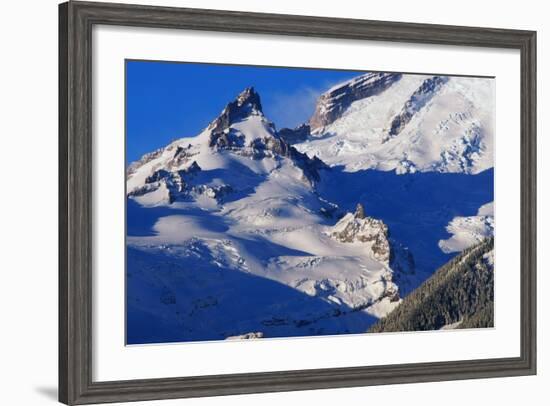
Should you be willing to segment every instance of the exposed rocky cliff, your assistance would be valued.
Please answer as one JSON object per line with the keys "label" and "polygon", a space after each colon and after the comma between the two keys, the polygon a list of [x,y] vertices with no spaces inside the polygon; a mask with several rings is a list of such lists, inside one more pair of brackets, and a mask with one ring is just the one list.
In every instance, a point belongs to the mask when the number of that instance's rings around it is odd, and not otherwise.
{"label": "exposed rocky cliff", "polygon": [[367,98],[381,93],[402,77],[400,73],[390,73],[370,72],[356,78],[341,85],[334,87],[322,95],[318,100],[315,111],[309,122],[312,131],[316,131],[338,119],[354,101]]}
{"label": "exposed rocky cliff", "polygon": [[279,132],[279,136],[286,142],[290,145],[301,142],[305,141],[309,137],[311,130],[310,126],[307,124],[303,124],[293,129],[287,128],[282,128]]}
{"label": "exposed rocky cliff", "polygon": [[379,260],[389,264],[390,256],[390,246],[388,237],[388,228],[385,223],[381,220],[366,216],[363,206],[359,203],[354,214],[348,213],[332,228],[331,236],[341,242],[348,243],[357,242],[370,243],[370,249],[374,257]]}
{"label": "exposed rocky cliff", "polygon": [[398,135],[416,113],[421,110],[448,80],[448,77],[435,76],[425,80],[422,84],[410,97],[406,102],[401,111],[392,121],[390,130],[389,131],[389,137],[393,137]]}
{"label": "exposed rocky cliff", "polygon": [[255,91],[253,87],[248,87],[239,94],[236,99],[227,104],[219,116],[209,124],[208,129],[214,134],[222,132],[230,127],[235,122],[251,115],[263,115],[262,107],[259,94]]}

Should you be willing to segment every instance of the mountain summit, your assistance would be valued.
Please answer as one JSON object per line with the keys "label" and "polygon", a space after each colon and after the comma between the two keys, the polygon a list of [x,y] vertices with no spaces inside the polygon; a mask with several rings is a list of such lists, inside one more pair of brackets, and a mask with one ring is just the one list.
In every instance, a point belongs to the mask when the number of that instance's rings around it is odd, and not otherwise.
{"label": "mountain summit", "polygon": [[255,91],[253,87],[247,87],[240,93],[234,101],[228,103],[220,115],[209,124],[208,129],[213,132],[221,132],[227,129],[230,125],[251,115],[263,116],[262,108],[259,94]]}
{"label": "mountain summit", "polygon": [[440,76],[388,73],[367,73],[330,89],[319,97],[314,113],[309,122],[310,136],[296,137],[294,133],[286,138],[296,140],[293,144],[299,151],[317,156],[330,166],[345,166],[348,171],[371,169],[386,171],[394,170],[398,173],[435,172],[476,174],[493,167],[494,112],[494,81],[483,78]]}
{"label": "mountain summit", "polygon": [[[320,180],[320,170],[328,168],[323,162],[314,156],[310,158],[307,154],[300,152],[286,142],[277,132],[275,126],[263,113],[259,94],[251,87],[246,87],[234,100],[227,104],[218,117],[211,122],[205,130],[195,137],[183,138],[175,141],[163,148],[145,155],[138,161],[129,165],[127,187],[128,195],[146,205],[171,204],[175,202],[202,199],[207,196],[219,203],[232,195],[237,196],[252,185],[262,182],[266,176],[281,172],[289,166],[294,170],[290,183],[297,181],[304,183],[310,188]],[[213,179],[202,170],[225,169],[224,176]],[[231,167],[237,172],[232,174]],[[251,164],[249,158],[256,163]]]}

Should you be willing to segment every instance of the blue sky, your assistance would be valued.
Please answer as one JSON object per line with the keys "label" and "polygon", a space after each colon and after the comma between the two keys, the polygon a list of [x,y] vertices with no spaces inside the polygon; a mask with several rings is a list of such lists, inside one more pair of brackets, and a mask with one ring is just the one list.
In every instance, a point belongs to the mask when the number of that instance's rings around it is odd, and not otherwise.
{"label": "blue sky", "polygon": [[196,135],[203,129],[218,115],[228,102],[232,101],[245,87],[253,86],[260,95],[264,113],[278,128],[293,127],[306,121],[312,114],[316,98],[323,92],[333,85],[359,75],[358,71],[344,71],[308,69],[184,63],[136,61],[127,61],[126,72],[126,93],[127,159],[128,163],[138,159],[144,154],[163,146],[177,138]]}

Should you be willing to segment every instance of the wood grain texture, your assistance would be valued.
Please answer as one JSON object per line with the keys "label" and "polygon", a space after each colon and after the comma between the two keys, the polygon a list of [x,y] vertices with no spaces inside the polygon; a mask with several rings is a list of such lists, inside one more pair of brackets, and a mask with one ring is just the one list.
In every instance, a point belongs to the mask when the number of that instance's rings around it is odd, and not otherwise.
{"label": "wood grain texture", "polygon": [[68,263],[68,198],[67,175],[68,153],[67,147],[68,137],[68,37],[67,3],[59,6],[59,56],[59,78],[58,116],[59,126],[58,147],[59,185],[58,216],[59,220],[58,241],[59,272],[58,285],[59,292],[58,305],[59,314],[58,321],[59,336],[58,343],[58,367],[59,373],[58,377],[59,397],[61,401],[68,403],[67,390],[70,385],[69,381],[68,347],[69,343],[68,328],[68,311],[69,304],[67,295],[69,290],[68,285],[69,272]]}
{"label": "wood grain texture", "polygon": [[[78,2],[60,4],[59,14],[59,309],[59,401],[68,404],[77,404],[160,399],[375,385],[525,375],[536,373],[536,71],[536,32],[527,31],[419,24],[206,10]],[[286,35],[447,45],[520,49],[521,56],[521,356],[514,358],[291,371],[245,374],[106,382],[92,382],[92,167],[91,32],[94,24]]]}

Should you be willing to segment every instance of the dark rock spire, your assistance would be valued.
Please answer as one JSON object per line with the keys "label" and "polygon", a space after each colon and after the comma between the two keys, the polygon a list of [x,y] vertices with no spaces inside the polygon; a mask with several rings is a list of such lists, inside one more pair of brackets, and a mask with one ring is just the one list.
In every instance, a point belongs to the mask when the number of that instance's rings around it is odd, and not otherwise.
{"label": "dark rock spire", "polygon": [[364,208],[362,204],[360,203],[358,203],[354,214],[354,217],[358,219],[364,219],[366,216]]}
{"label": "dark rock spire", "polygon": [[261,103],[259,94],[255,91],[253,87],[248,87],[239,94],[235,100],[227,104],[223,111],[215,120],[211,122],[208,128],[214,133],[222,132],[235,122],[244,118],[250,115],[263,115]]}

